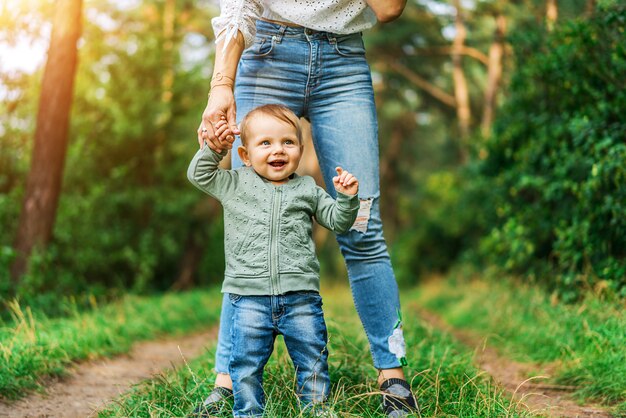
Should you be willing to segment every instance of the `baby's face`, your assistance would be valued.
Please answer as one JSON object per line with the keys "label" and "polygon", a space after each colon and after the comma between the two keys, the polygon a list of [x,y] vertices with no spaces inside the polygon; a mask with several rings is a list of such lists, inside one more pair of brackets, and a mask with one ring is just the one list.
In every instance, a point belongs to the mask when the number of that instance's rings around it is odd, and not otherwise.
{"label": "baby's face", "polygon": [[298,139],[295,127],[279,119],[265,115],[256,115],[249,123],[247,128],[246,145],[239,148],[239,154],[246,166],[250,166],[260,175],[276,185],[286,183],[297,168],[302,155],[303,148]]}

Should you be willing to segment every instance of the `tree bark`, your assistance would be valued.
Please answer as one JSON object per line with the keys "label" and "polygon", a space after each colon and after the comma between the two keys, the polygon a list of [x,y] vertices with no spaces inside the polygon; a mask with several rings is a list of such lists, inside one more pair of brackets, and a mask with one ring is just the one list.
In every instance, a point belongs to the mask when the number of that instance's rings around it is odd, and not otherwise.
{"label": "tree bark", "polygon": [[47,61],[43,77],[39,105],[31,165],[26,184],[25,194],[14,245],[17,257],[11,268],[11,276],[14,283],[18,283],[22,275],[26,272],[30,255],[35,247],[45,247],[51,240],[61,187],[68,139],[69,123],[73,92],[73,88],[77,65],[77,42],[81,33],[82,0],[59,0],[56,9]]}
{"label": "tree bark", "polygon": [[163,37],[162,52],[162,64],[163,72],[161,80],[161,108],[158,114],[155,122],[157,128],[154,155],[155,153],[155,164],[160,165],[164,158],[164,153],[166,138],[166,133],[165,128],[171,120],[172,112],[173,87],[175,79],[175,69],[174,50],[176,30],[176,0],[166,0],[164,5],[163,14],[163,22],[162,33]]}
{"label": "tree bark", "polygon": [[194,231],[190,231],[187,241],[182,259],[180,263],[178,276],[171,288],[171,290],[186,290],[192,288],[194,285],[196,273],[202,259],[203,248],[202,247],[196,238]]}
{"label": "tree bark", "polygon": [[461,152],[460,158],[461,162],[467,161],[467,144],[466,142],[470,132],[470,127],[471,113],[469,99],[469,92],[462,64],[463,52],[464,44],[466,39],[467,33],[463,20],[462,11],[460,0],[455,0],[454,5],[456,9],[455,27],[456,33],[453,42],[452,62],[453,64],[453,75],[457,116],[460,136],[462,141],[460,148]]}
{"label": "tree bark", "polygon": [[494,39],[490,47],[489,54],[489,60],[487,82],[485,93],[483,116],[481,126],[482,136],[487,139],[491,133],[491,128],[495,115],[495,111],[497,103],[497,95],[500,85],[502,74],[502,61],[504,53],[505,44],[504,38],[506,31],[506,18],[503,14],[499,13],[495,16],[496,26],[494,34]]}

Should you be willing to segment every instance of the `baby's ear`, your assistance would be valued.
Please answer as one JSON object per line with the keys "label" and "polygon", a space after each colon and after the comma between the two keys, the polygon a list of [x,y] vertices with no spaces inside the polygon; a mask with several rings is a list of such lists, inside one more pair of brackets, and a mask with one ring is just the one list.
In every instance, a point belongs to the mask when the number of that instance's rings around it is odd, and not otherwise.
{"label": "baby's ear", "polygon": [[250,166],[251,164],[247,150],[245,147],[245,146],[242,145],[238,147],[238,154],[243,163],[247,166]]}

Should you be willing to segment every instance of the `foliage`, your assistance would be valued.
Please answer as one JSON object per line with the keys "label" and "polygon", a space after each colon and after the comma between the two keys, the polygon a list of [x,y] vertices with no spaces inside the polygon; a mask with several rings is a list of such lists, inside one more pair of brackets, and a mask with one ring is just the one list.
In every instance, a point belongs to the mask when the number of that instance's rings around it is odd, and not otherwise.
{"label": "foliage", "polygon": [[[535,270],[553,287],[560,288],[565,299],[570,300],[577,295],[578,289],[591,286],[607,287],[626,295],[626,146],[624,139],[626,120],[623,110],[626,105],[626,86],[623,75],[626,70],[626,46],[623,42],[626,24],[626,7],[615,6],[588,19],[568,22],[549,34],[536,30],[519,31],[513,39],[517,66],[512,78],[508,100],[501,110],[494,138],[487,143],[488,157],[482,167],[484,174],[490,179],[496,200],[497,223],[489,235],[481,243],[481,253],[508,270],[521,273]],[[546,270],[549,262],[553,270]]]}
{"label": "foliage", "polygon": [[76,310],[65,318],[49,319],[40,312],[34,312],[29,308],[23,308],[17,300],[9,303],[12,320],[1,324],[0,333],[0,392],[5,399],[15,399],[25,396],[28,392],[41,387],[45,377],[64,375],[74,361],[123,353],[129,350],[133,342],[150,339],[166,334],[179,335],[217,323],[219,315],[219,304],[214,303],[222,297],[216,288],[209,291],[199,291],[161,296],[143,297],[128,295],[111,304],[98,307],[93,298],[94,310],[85,314]]}
{"label": "foliage", "polygon": [[469,249],[484,236],[494,221],[493,213],[488,209],[495,198],[488,188],[489,184],[477,171],[475,165],[459,169],[442,170],[430,173],[418,184],[411,198],[402,201],[407,207],[401,209],[412,214],[415,220],[414,226],[399,235],[392,249],[392,254],[399,281],[403,284],[414,283],[416,276],[447,272],[452,261],[457,261],[470,256]]}
{"label": "foliage", "polygon": [[[190,185],[185,176],[187,165],[197,147],[195,131],[206,96],[205,62],[210,59],[210,36],[199,22],[206,22],[215,10],[209,6],[190,14],[192,3],[178,1],[174,33],[168,36],[162,28],[165,12],[163,3],[144,1],[124,6],[111,2],[99,2],[86,5],[84,27],[71,123],[70,143],[66,163],[63,188],[56,219],[53,242],[44,250],[37,251],[30,261],[30,270],[15,289],[7,288],[8,280],[4,281],[1,296],[19,294],[24,302],[44,306],[48,296],[86,293],[106,296],[125,288],[140,291],[169,288],[176,279],[185,253],[200,245],[206,254],[197,272],[196,285],[218,279],[223,269],[221,214],[207,203],[208,199]],[[38,93],[37,81],[42,72],[2,76],[7,93],[1,104],[5,129],[0,130],[0,247],[5,249],[0,257],[0,276],[8,278],[8,269],[14,256],[8,249],[12,244],[31,148]],[[46,23],[46,14],[36,17],[27,15],[20,17]]]}
{"label": "foliage", "polygon": [[[567,23],[567,19],[582,15],[587,3],[580,0],[559,1],[559,21],[551,34],[536,24],[543,19],[545,2],[527,0],[509,4],[487,1],[463,8],[468,47],[485,55],[494,39],[494,14],[505,13],[516,60],[504,59],[504,72],[513,72],[509,90],[499,96],[506,104],[498,111],[495,134],[484,144],[475,132],[463,143],[458,134],[455,108],[432,95],[390,64],[399,64],[438,91],[453,95],[454,87],[449,49],[456,10],[445,2],[411,1],[398,21],[366,31],[365,38],[376,91],[381,149],[381,198],[385,229],[399,279],[412,285],[423,272],[444,271],[460,260],[480,261],[540,279],[571,301],[581,287],[595,286],[624,292],[626,234],[624,176],[624,80],[623,7],[611,0],[602,1],[594,16]],[[16,289],[9,284],[8,269],[15,255],[11,251],[29,164],[41,73],[0,73],[0,297],[19,294],[25,303],[57,309],[47,302],[59,295],[94,294],[108,299],[127,289],[146,291],[171,288],[183,266],[184,257],[201,248],[201,263],[193,266],[196,286],[220,280],[224,265],[220,213],[209,199],[189,185],[183,174],[196,147],[195,130],[205,101],[213,49],[209,20],[217,11],[204,0],[177,2],[174,31],[168,34],[164,27],[167,2],[144,0],[126,3],[107,1],[86,4],[65,177],[52,244],[32,257],[30,272]],[[33,10],[7,8],[0,11],[0,41],[42,38],[54,2],[46,0]],[[482,61],[466,55],[461,62],[469,85],[473,130],[477,130],[484,98],[487,69]],[[343,264],[334,245],[319,245],[322,265],[336,273]],[[473,147],[478,157],[463,167],[460,157]]]}

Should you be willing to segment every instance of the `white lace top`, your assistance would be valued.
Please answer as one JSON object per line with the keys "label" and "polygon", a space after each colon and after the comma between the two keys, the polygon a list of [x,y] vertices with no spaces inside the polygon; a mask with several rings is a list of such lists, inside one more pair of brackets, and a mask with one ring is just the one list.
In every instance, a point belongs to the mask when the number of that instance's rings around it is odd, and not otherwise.
{"label": "white lace top", "polygon": [[316,30],[342,34],[356,33],[373,26],[377,21],[374,13],[364,0],[323,0],[319,1],[311,0],[220,0],[221,15],[211,20],[218,41],[225,36],[226,44],[236,36],[238,30],[242,33],[246,48],[252,43],[255,35],[255,28],[256,20],[262,17],[266,19],[290,23]]}

